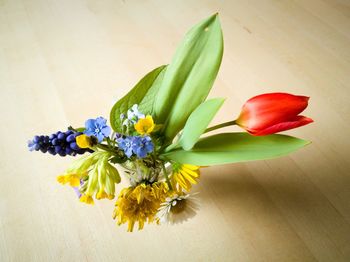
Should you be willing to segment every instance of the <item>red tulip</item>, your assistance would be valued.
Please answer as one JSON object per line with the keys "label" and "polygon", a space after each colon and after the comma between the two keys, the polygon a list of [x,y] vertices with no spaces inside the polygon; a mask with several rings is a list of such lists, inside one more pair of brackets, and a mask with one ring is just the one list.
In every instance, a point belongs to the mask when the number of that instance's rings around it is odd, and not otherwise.
{"label": "red tulip", "polygon": [[307,117],[299,115],[307,106],[308,104],[309,97],[304,96],[300,96],[284,93],[269,93],[265,94],[259,95],[250,99],[243,105],[241,113],[235,123],[246,130],[251,134],[257,136],[268,135],[302,126],[313,122],[313,120]]}

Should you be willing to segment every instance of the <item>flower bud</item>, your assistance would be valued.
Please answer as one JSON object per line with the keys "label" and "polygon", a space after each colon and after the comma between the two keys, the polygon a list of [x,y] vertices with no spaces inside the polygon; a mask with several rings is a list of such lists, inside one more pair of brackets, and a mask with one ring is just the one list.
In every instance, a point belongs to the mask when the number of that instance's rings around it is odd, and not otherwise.
{"label": "flower bud", "polygon": [[304,96],[300,96],[284,93],[269,93],[265,94],[259,95],[250,99],[243,105],[241,113],[235,123],[246,130],[251,134],[257,136],[268,135],[302,126],[313,122],[313,120],[307,117],[299,115],[308,105],[309,97]]}

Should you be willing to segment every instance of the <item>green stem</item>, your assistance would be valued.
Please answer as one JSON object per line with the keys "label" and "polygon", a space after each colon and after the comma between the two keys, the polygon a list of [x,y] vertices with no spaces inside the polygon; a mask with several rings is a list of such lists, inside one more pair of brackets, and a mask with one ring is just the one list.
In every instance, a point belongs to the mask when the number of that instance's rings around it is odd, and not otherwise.
{"label": "green stem", "polygon": [[164,174],[166,181],[171,192],[173,189],[168,176],[164,163],[162,163],[162,170]]}
{"label": "green stem", "polygon": [[112,139],[112,143],[113,149],[116,145],[116,139],[114,137],[116,133],[116,132],[113,131],[112,136],[111,134]]}
{"label": "green stem", "polygon": [[116,152],[109,147],[109,146],[102,144],[97,144],[97,148],[104,150],[108,152],[114,153]]}
{"label": "green stem", "polygon": [[236,125],[236,121],[234,120],[235,121],[231,121],[216,125],[206,129],[204,133],[210,132],[214,130],[229,126],[234,125]]}
{"label": "green stem", "polygon": [[169,146],[165,148],[165,152],[167,152],[177,147],[178,146],[178,142],[173,143],[175,144],[170,144]]}

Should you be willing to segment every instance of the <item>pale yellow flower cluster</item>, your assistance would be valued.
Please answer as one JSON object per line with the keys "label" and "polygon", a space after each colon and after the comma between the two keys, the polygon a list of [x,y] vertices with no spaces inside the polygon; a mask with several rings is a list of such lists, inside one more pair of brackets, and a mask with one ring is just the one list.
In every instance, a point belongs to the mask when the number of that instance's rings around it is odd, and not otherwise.
{"label": "pale yellow flower cluster", "polygon": [[118,171],[107,161],[111,157],[110,153],[102,151],[96,151],[90,155],[81,158],[73,162],[63,175],[57,176],[57,181],[62,184],[68,184],[73,187],[78,187],[82,195],[80,197],[80,201],[89,204],[94,204],[93,195],[97,199],[105,199],[103,198],[113,199],[115,195],[115,184],[120,183],[120,177]]}

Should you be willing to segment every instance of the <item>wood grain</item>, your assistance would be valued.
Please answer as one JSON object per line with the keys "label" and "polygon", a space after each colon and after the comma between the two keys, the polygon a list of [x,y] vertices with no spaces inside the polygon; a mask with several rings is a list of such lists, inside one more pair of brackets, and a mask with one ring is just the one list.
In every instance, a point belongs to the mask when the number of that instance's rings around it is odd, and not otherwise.
{"label": "wood grain", "polygon": [[[39,0],[0,0],[0,108],[1,116],[0,169],[0,261],[282,261],[350,261],[350,121],[350,2],[341,0],[305,0],[285,1],[263,0],[231,1],[179,1],[149,0],[145,1]],[[201,198],[201,210],[193,220],[178,226],[148,226],[142,232],[127,233],[125,227],[117,227],[112,219],[113,201],[101,201],[93,207],[80,204],[71,188],[59,186],[55,179],[72,159],[27,152],[26,141],[37,133],[50,133],[70,125],[79,126],[89,117],[108,116],[110,107],[146,73],[159,65],[168,63],[178,42],[190,26],[218,10],[224,31],[225,51],[221,70],[210,97],[228,97],[215,122],[232,120],[237,115],[243,102],[252,96],[263,92],[281,91],[311,96],[310,105],[305,114],[315,119],[314,124],[287,133],[313,141],[312,145],[280,159],[214,167],[203,169],[201,182],[196,188]]]}

